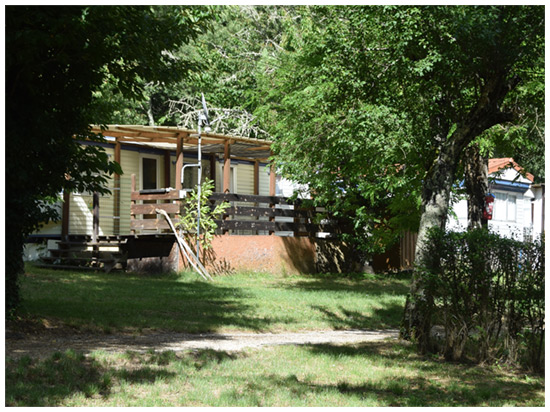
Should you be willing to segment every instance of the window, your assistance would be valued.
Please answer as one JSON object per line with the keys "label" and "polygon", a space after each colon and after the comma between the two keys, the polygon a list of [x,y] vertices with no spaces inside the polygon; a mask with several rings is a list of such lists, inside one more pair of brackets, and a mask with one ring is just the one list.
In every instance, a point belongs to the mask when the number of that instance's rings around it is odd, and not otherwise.
{"label": "window", "polygon": [[158,189],[158,174],[157,159],[144,157],[142,159],[142,189]]}
{"label": "window", "polygon": [[[141,190],[159,189],[160,183],[160,172],[159,167],[160,161],[158,158],[149,156],[147,157],[142,155],[141,160]],[[148,214],[141,217],[144,219],[154,219],[157,217],[156,214]],[[144,200],[139,203],[146,204],[154,204],[158,202],[155,200]],[[153,229],[154,232],[158,231],[158,229]]]}
{"label": "window", "polygon": [[493,219],[501,221],[516,221],[516,205],[517,197],[513,195],[505,193],[496,193],[493,215]]}
{"label": "window", "polygon": [[[187,160],[184,164],[183,179],[183,189],[193,189],[196,187],[198,179],[198,171],[197,162],[187,162]],[[203,184],[206,179],[210,179],[210,163],[203,160],[201,164],[202,165],[201,176],[201,181]]]}
{"label": "window", "polygon": [[[197,168],[195,167],[185,167],[184,171],[183,172],[183,186],[181,186],[185,189],[192,189],[195,187],[197,179]],[[189,163],[185,163],[185,165],[189,164]]]}

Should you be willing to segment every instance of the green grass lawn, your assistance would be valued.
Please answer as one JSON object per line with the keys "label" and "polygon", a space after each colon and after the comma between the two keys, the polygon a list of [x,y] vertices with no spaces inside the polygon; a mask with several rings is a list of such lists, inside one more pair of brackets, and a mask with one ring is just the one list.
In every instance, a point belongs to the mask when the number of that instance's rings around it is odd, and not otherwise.
{"label": "green grass lawn", "polygon": [[106,331],[155,329],[183,332],[205,332],[242,331],[270,332],[327,329],[365,329],[398,328],[410,279],[406,276],[359,275],[351,277],[320,275],[283,276],[261,273],[247,273],[218,277],[212,282],[203,282],[194,272],[181,275],[151,277],[119,273],[105,274],[47,270],[28,265],[21,281],[23,300],[22,315],[57,320],[74,327]]}
{"label": "green grass lawn", "polygon": [[[55,354],[44,360],[28,358],[6,359],[5,398],[8,406],[544,406],[544,377],[508,371],[497,366],[480,366],[443,362],[440,358],[419,356],[411,345],[402,342],[386,341],[339,346],[331,345],[275,346],[230,353],[210,350],[113,354],[99,351],[84,355],[70,351]],[[87,331],[110,332],[152,329],[186,332],[260,331],[269,332],[357,328],[370,329],[398,327],[410,279],[406,276],[357,275],[353,276],[282,276],[246,273],[216,278],[214,282],[202,282],[193,274],[150,277],[127,274],[76,273],[65,271],[51,271],[28,266],[21,280],[24,301],[21,316],[38,322],[64,324]]]}
{"label": "green grass lawn", "polygon": [[209,350],[200,350],[181,352],[107,354],[103,352],[96,352],[87,357],[69,351],[40,362],[26,358],[16,361],[8,360],[6,378],[6,405],[11,406],[226,406],[508,406],[544,406],[544,378],[507,373],[494,367],[483,367],[444,362],[419,356],[410,345],[391,342],[372,342],[345,346],[326,345],[279,346],[233,353]]}

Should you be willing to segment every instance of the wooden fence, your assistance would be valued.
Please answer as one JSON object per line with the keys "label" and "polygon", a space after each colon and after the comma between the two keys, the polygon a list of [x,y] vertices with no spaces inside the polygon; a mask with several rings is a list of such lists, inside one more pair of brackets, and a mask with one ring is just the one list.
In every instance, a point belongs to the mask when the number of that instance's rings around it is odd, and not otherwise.
{"label": "wooden fence", "polygon": [[[342,226],[334,220],[327,218],[323,208],[302,207],[302,201],[298,200],[293,202],[284,197],[215,193],[209,198],[213,209],[217,203],[228,202],[230,206],[221,219],[215,221],[218,226],[217,234],[253,235],[272,234],[292,236],[325,237],[332,237],[342,230]],[[130,228],[132,233],[157,231],[163,232],[169,229],[166,220],[156,214],[155,209],[165,210],[170,216],[175,224],[178,220],[176,216],[180,211],[181,205],[186,200],[181,198],[182,194],[179,190],[173,190],[163,193],[150,193],[133,190],[131,194],[131,204],[130,213],[131,217]]]}
{"label": "wooden fence", "polygon": [[293,201],[285,197],[214,193],[209,199],[214,205],[223,202],[228,202],[231,206],[227,209],[223,219],[217,220],[218,228],[218,233],[226,233],[230,231],[234,234],[283,234],[297,237],[300,236],[315,237],[320,235],[324,237],[331,237],[340,232],[343,227],[337,221],[328,218],[323,208],[305,207],[300,199]]}

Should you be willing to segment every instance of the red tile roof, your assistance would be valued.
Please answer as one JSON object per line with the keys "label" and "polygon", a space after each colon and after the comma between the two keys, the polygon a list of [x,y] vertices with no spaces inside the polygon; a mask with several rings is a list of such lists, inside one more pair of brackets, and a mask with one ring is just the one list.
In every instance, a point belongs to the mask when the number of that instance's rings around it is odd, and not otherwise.
{"label": "red tile roof", "polygon": [[521,173],[529,180],[532,182],[534,181],[534,177],[532,174],[525,172],[523,168],[516,163],[512,158],[497,158],[495,159],[489,159],[488,168],[488,173],[491,174],[503,169],[512,168]]}

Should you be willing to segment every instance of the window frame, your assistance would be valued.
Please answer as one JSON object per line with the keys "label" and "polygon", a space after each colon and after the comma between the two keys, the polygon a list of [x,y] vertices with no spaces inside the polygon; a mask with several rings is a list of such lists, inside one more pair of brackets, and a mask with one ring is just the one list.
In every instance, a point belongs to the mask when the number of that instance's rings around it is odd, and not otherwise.
{"label": "window frame", "polygon": [[160,184],[161,174],[160,166],[161,164],[160,156],[143,154],[140,154],[139,165],[139,172],[140,178],[139,180],[140,190],[144,190],[144,173],[143,160],[148,159],[155,160],[156,164],[156,189],[158,189]]}
{"label": "window frame", "polygon": [[[493,214],[493,219],[498,222],[517,222],[518,206],[518,195],[506,192],[502,192],[498,191],[500,192],[495,192],[495,204],[494,206],[495,210]],[[501,205],[505,205],[505,209],[504,216],[500,216],[497,212],[498,208],[503,206]],[[511,210],[511,198],[515,199],[514,200],[513,205],[513,218],[510,218]],[[498,196],[504,196],[504,199],[499,199]]]}

